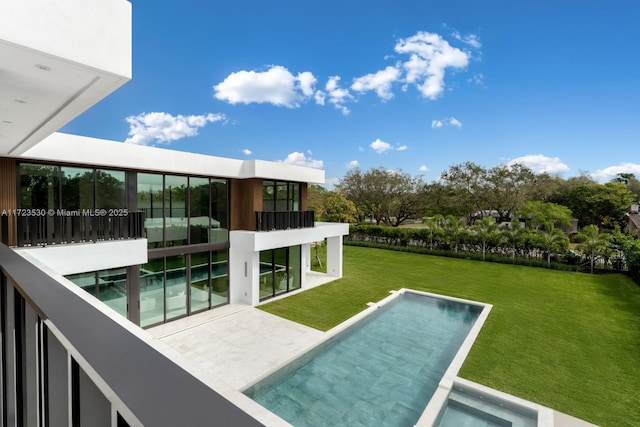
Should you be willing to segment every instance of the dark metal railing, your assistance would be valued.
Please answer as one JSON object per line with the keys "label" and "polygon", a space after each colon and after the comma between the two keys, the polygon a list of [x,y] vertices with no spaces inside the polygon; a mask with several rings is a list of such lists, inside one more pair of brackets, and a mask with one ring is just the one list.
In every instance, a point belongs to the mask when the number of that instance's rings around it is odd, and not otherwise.
{"label": "dark metal railing", "polygon": [[[129,212],[125,215],[113,216],[92,211],[93,214],[67,216],[63,215],[19,216],[15,217],[17,232],[17,247],[89,242],[126,239],[134,239],[144,237],[144,212]],[[2,225],[2,230],[8,229],[8,216],[1,217]],[[9,234],[2,232],[3,243],[7,244],[8,240],[4,237]]]}
{"label": "dark metal railing", "polygon": [[282,212],[266,211],[255,211],[256,219],[256,231],[262,231],[281,230],[301,228],[313,228],[315,225],[315,211],[286,211]]}
{"label": "dark metal railing", "polygon": [[117,320],[99,310],[82,295],[75,293],[6,246],[0,244],[0,369],[2,383],[0,406],[0,416],[2,425],[37,425],[41,425],[134,426],[174,427],[179,426],[260,426],[259,422],[157,350],[151,339],[131,332]]}

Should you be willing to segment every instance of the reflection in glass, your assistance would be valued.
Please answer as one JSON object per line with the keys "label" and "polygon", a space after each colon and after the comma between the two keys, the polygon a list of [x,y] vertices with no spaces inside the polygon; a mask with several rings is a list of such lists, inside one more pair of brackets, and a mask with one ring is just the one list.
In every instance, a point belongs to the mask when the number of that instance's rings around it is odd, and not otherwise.
{"label": "reflection in glass", "polygon": [[69,167],[61,167],[61,187],[62,203],[61,207],[69,211],[74,211],[82,209],[94,209],[94,174],[93,169]]}
{"label": "reflection in glass", "polygon": [[140,326],[144,327],[150,325],[164,322],[164,259],[160,258],[158,259],[150,259],[148,263],[140,267],[140,295],[139,299],[140,313]]}
{"label": "reflection in glass", "polygon": [[126,268],[115,268],[98,272],[97,291],[98,298],[126,318],[127,316],[127,272]]}
{"label": "reflection in glass", "polygon": [[69,280],[113,309],[127,319],[127,273],[126,268],[116,268],[113,269],[75,274],[64,276]]}
{"label": "reflection in glass", "polygon": [[210,224],[209,199],[209,178],[195,178],[193,177],[189,179],[189,195],[190,201],[189,224],[189,235],[191,244],[204,243],[209,243]]}
{"label": "reflection in glass", "polygon": [[105,170],[98,169],[96,172],[96,208],[103,209],[121,209],[126,207],[125,191],[126,187],[125,182],[125,171]]}
{"label": "reflection in glass", "polygon": [[263,205],[262,210],[266,212],[275,211],[275,182],[266,180],[263,183]]}
{"label": "reflection in glass", "polygon": [[165,219],[165,242],[166,246],[187,245],[187,214],[186,209],[187,181],[187,177],[167,175],[165,177],[164,207]]}
{"label": "reflection in glass", "polygon": [[293,246],[289,248],[289,269],[288,267],[289,275],[289,290],[298,289],[301,287],[301,276],[302,272],[301,263],[301,246]]}
{"label": "reflection in glass", "polygon": [[[31,209],[46,210],[59,208],[59,166],[54,166],[31,164],[20,164],[20,208],[25,209]],[[43,239],[52,239],[55,233],[54,220],[54,216],[45,216],[40,226],[43,228],[39,233],[34,229],[30,229],[30,233],[41,234],[39,237]]]}
{"label": "reflection in glass", "polygon": [[154,174],[138,173],[137,180],[137,199],[138,209],[144,212],[145,218],[144,224],[149,248],[163,247],[163,176],[159,174]]}
{"label": "reflection in glass", "polygon": [[227,180],[217,179],[211,179],[211,208],[210,210],[212,218],[211,223],[210,238],[210,242],[223,242],[229,240],[228,223],[228,189]]}
{"label": "reflection in glass", "polygon": [[211,306],[215,306],[228,303],[229,299],[228,260],[228,251],[225,250],[212,253],[211,271],[212,283]]}
{"label": "reflection in glass", "polygon": [[274,249],[274,260],[275,286],[274,291],[275,295],[286,293],[288,290],[287,253],[288,252],[287,248]]}
{"label": "reflection in glass", "polygon": [[273,250],[260,251],[260,262],[259,287],[260,291],[259,292],[260,299],[268,298],[273,296],[274,292],[273,255]]}
{"label": "reflection in glass", "polygon": [[190,291],[191,313],[209,308],[209,291],[210,287],[209,266],[209,252],[202,253],[196,253],[191,255],[191,276]]}
{"label": "reflection in glass", "polygon": [[166,300],[165,304],[166,312],[166,320],[185,315],[187,314],[186,297],[187,282],[186,259],[185,255],[179,255],[166,258],[166,271],[165,294]]}
{"label": "reflection in glass", "polygon": [[289,183],[289,211],[300,211],[300,202],[299,204],[300,196],[300,185],[297,183]]}
{"label": "reflection in glass", "polygon": [[278,182],[276,188],[276,203],[275,210],[279,212],[284,212],[288,211],[288,183]]}

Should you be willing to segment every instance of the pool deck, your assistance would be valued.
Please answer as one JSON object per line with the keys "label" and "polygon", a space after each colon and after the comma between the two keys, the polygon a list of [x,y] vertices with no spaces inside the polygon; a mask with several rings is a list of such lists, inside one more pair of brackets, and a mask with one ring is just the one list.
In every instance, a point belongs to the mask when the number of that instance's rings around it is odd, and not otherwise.
{"label": "pool deck", "polygon": [[[162,343],[178,354],[178,359],[183,360],[189,371],[213,388],[243,407],[251,406],[239,392],[271,372],[283,363],[304,352],[324,339],[326,333],[279,317],[247,305],[232,304],[146,330]],[[565,414],[554,411],[554,427],[588,427],[594,425]],[[264,413],[260,420],[267,425],[282,425],[277,419],[273,419],[273,423],[269,422],[269,415]],[[249,408],[253,414],[256,408]]]}

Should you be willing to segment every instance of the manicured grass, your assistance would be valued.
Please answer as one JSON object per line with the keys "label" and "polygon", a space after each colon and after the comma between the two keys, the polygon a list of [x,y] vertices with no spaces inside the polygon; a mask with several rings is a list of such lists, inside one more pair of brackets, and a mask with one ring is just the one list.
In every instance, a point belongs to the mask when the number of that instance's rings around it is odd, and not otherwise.
{"label": "manicured grass", "polygon": [[541,404],[603,426],[640,426],[640,287],[623,275],[593,275],[397,252],[376,249],[344,246],[344,279],[259,307],[267,311],[321,330],[327,330],[367,307],[366,302],[383,299],[390,290],[405,287],[490,303],[494,306],[460,373],[462,377]]}

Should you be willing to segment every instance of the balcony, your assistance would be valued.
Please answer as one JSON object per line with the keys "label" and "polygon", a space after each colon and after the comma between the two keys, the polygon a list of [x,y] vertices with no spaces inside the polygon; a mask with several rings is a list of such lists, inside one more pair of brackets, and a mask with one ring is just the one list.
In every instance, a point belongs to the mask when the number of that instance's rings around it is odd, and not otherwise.
{"label": "balcony", "polygon": [[4,245],[0,244],[0,369],[2,375],[2,398],[0,402],[0,416],[3,425],[34,425],[141,426],[203,426],[207,425],[256,426],[261,424],[196,377],[182,366],[182,361],[141,330],[94,301],[65,280],[56,280]]}
{"label": "balcony", "polygon": [[267,211],[255,211],[256,227],[256,231],[262,231],[281,230],[305,228],[313,228],[315,225],[315,211],[285,211],[281,212]]}
{"label": "balcony", "polygon": [[[60,244],[93,242],[128,239],[135,239],[144,237],[144,212],[129,212],[123,216],[102,216],[100,212],[91,211],[95,215],[59,216],[14,216],[17,233],[17,239],[16,246],[21,247],[46,246]],[[2,234],[2,243],[9,245],[9,217],[3,215],[0,219]]]}

